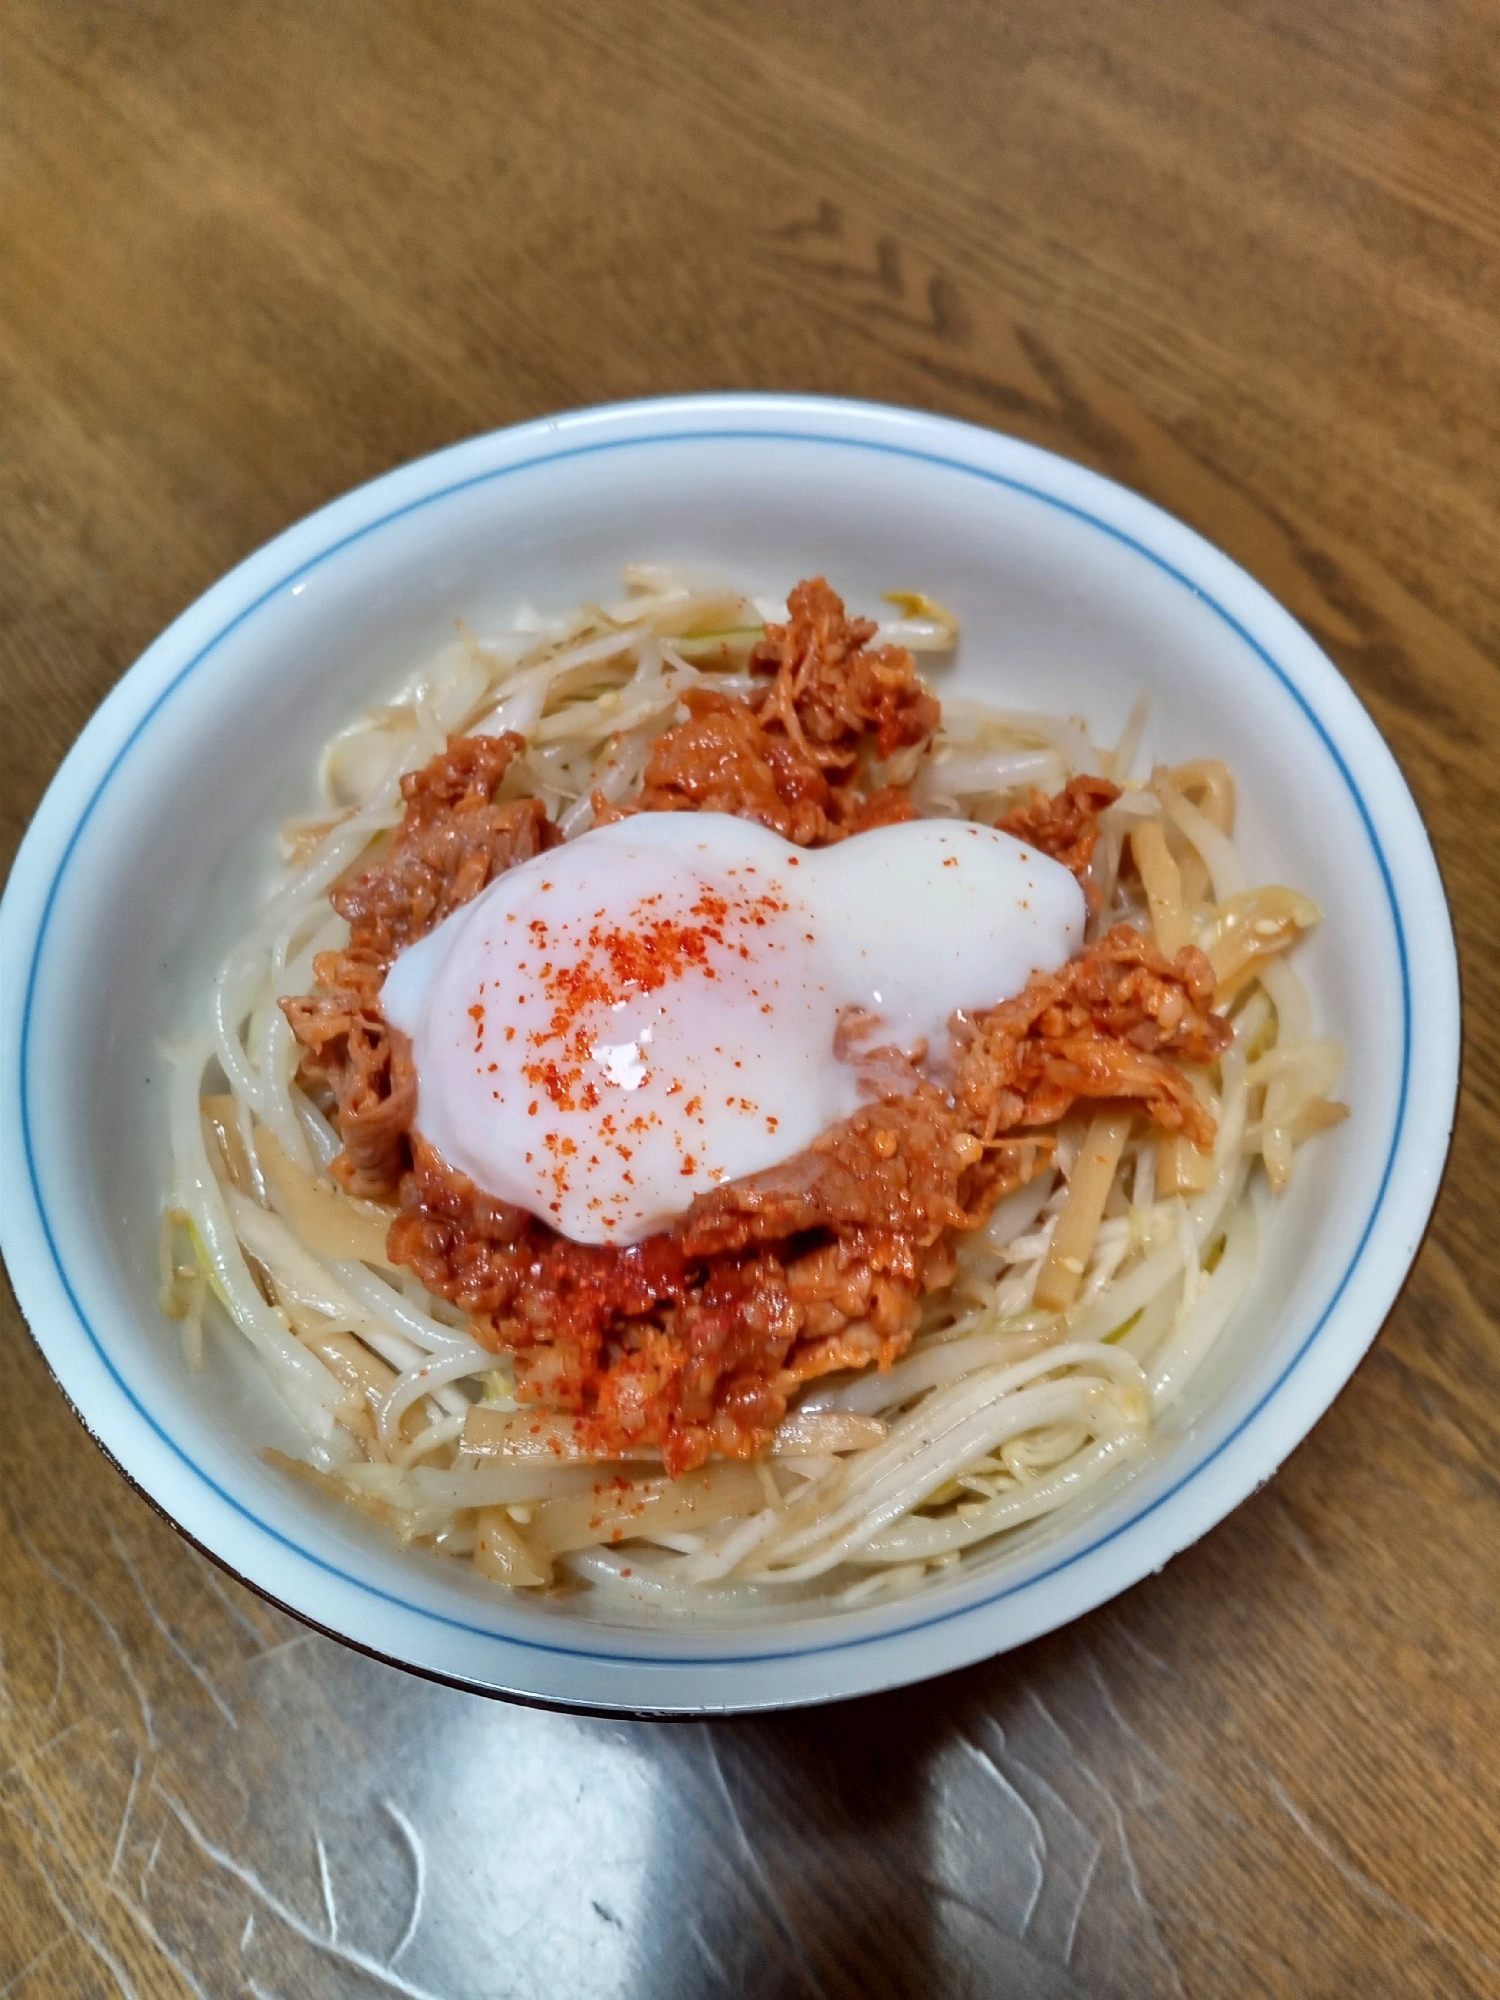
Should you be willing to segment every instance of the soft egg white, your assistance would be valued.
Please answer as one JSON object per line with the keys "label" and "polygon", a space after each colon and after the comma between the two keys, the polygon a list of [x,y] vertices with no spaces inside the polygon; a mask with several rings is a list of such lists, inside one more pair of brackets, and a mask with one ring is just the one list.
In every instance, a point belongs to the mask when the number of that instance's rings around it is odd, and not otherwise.
{"label": "soft egg white", "polygon": [[833,1054],[839,1019],[851,1008],[879,1018],[862,1040],[943,1055],[953,1012],[988,1007],[1019,992],[1033,970],[1059,967],[1083,940],[1084,898],[1069,871],[1008,835],[963,821],[925,820],[878,829],[819,852],[800,850],[758,825],[722,814],[642,814],[597,830],[509,871],[395,962],[382,991],[386,1016],[412,1039],[418,1079],[417,1128],[445,1159],[488,1193],[527,1208],[577,1242],[630,1244],[669,1226],[702,1191],[786,1160],[861,1102],[859,1068]]}

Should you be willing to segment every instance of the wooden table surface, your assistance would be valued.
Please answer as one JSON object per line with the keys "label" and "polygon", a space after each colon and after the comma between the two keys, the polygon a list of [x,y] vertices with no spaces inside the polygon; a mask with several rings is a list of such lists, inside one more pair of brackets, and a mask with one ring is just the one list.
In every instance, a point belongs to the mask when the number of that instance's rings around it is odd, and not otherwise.
{"label": "wooden table surface", "polygon": [[1500,16],[1492,5],[1388,0],[1099,0],[1099,5],[691,0],[199,0],[10,0],[0,24],[0,635],[6,854],[94,704],[164,623],[256,544],[353,483],[464,435],[570,405],[707,386],[808,388],[932,407],[1017,433],[1103,469],[1191,522],[1277,592],[1348,674],[1398,756],[1435,836],[1467,975],[1466,1093],[1444,1196],[1402,1302],[1333,1410],[1269,1486],[1163,1573],[1049,1640],[925,1688],[787,1719],[677,1727],[570,1719],[460,1696],[355,1657],[227,1583],[123,1485],[71,1418],[7,1299],[0,1587],[0,1995],[262,1996],[1083,1995],[1500,1995],[1500,1284],[1494,1168],[1500,1145],[1495,834],[1500,822]]}

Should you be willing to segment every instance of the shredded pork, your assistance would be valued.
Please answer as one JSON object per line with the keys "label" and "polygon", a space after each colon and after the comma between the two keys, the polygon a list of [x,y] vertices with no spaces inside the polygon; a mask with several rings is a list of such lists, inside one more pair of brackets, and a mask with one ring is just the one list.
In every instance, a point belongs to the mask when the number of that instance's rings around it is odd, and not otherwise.
{"label": "shredded pork", "polygon": [[720,811],[755,820],[800,846],[825,846],[858,832],[916,817],[909,795],[898,786],[866,784],[870,764],[925,741],[940,720],[940,706],[920,682],[910,653],[894,646],[870,650],[875,624],[849,616],[823,578],[801,582],[790,595],[788,623],[770,626],[751,656],[752,670],[772,677],[768,687],[747,701],[712,690],[693,690],[686,696],[690,719],[664,734],[653,751],[636,809]]}
{"label": "shredded pork", "polygon": [[1001,830],[1033,844],[1081,878],[1088,869],[1097,842],[1099,814],[1120,797],[1120,788],[1109,780],[1090,774],[1079,774],[1062,791],[1050,797],[1039,789],[1033,789],[1029,802],[998,821]]}

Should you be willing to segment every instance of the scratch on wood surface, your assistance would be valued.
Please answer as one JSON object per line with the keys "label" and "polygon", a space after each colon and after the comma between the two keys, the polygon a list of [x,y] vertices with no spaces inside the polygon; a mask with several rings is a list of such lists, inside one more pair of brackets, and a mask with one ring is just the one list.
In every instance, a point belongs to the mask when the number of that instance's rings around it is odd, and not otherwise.
{"label": "scratch on wood surface", "polygon": [[1175,1958],[1162,1934],[1155,1910],[1146,1895],[1126,1826],[1123,1812],[1116,1798],[1081,1761],[1079,1766],[1086,1778],[1099,1785],[1114,1821],[1129,1886],[1134,1900],[1146,1918],[1150,1935],[1169,1972],[1175,1993],[1187,2000]]}
{"label": "scratch on wood surface", "polygon": [[246,1664],[256,1664],[285,1654],[295,1648],[311,1642],[317,1635],[307,1631],[303,1631],[249,1656]]}
{"label": "scratch on wood surface", "polygon": [[1026,1683],[1026,1694],[1084,1779],[1102,1799],[1114,1828],[1131,1896],[1143,1916],[1152,1944],[1170,1976],[1174,1991],[1184,2000],[1185,1995],[1175,1958],[1162,1934],[1153,1908],[1146,1894],[1129,1838],[1124,1811],[1113,1791],[1078,1753],[1070,1738],[1031,1684]]}
{"label": "scratch on wood surface", "polygon": [[0,1989],[0,2000],[9,2000],[9,1996],[19,1993],[21,1986],[30,1976],[65,1940],[61,1934],[49,1942]]}
{"label": "scratch on wood surface", "polygon": [[[1065,1867],[1054,1867],[1050,1879],[1044,1877],[1041,1887],[1043,1896],[1053,1890],[1067,1901],[1061,1948],[1064,1963],[1070,1963],[1077,1933],[1103,1851],[1103,1844],[1041,1773],[1022,1759],[1010,1745],[1005,1730],[994,1716],[986,1715],[983,1721],[998,1745],[998,1762],[1023,1775],[1060,1823],[1056,1839],[1045,1844],[1047,1858],[1058,1857],[1058,1849],[1068,1841],[1083,1850],[1075,1879],[1069,1881]],[[1040,1826],[1040,1813],[1023,1797],[1023,1802]],[[1041,1895],[1027,1915],[1027,1929],[1035,1917]],[[1010,1779],[1012,1791],[1019,1790]]]}
{"label": "scratch on wood surface", "polygon": [[1149,1667],[1155,1672],[1164,1676],[1173,1676],[1174,1670],[1170,1664],[1145,1645],[1133,1631],[1123,1615],[1114,1620],[1110,1628],[1112,1635],[1121,1641]]}
{"label": "scratch on wood surface", "polygon": [[384,1810],[402,1834],[409,1852],[414,1875],[412,1901],[407,1921],[400,1938],[390,1955],[389,1962],[393,1964],[408,1948],[417,1930],[424,1908],[426,1887],[426,1861],[425,1846],[420,1835],[404,1812],[390,1798],[381,1801]]}
{"label": "scratch on wood surface", "polygon": [[973,1896],[965,1893],[951,1882],[924,1869],[917,1869],[912,1879],[932,1896],[964,1912],[988,1930],[1009,1943],[1015,1943],[1017,1936],[1015,1929]]}
{"label": "scratch on wood surface", "polygon": [[315,1837],[315,1848],[318,1866],[319,1879],[330,1943],[337,1943],[339,1927],[337,1909],[329,1867],[326,1846],[322,1836],[319,1832]]}
{"label": "scratch on wood surface", "polygon": [[94,1617],[110,1641],[120,1662],[121,1670],[137,1701],[148,1746],[153,1752],[157,1746],[152,1708],[118,1631],[89,1592],[42,1556],[26,1530],[12,1513],[12,1525],[18,1539],[32,1561],[48,1579],[82,1602]]}
{"label": "scratch on wood surface", "polygon": [[739,1990],[736,1984],[730,1977],[720,1958],[704,1936],[698,1922],[689,1915],[687,1922],[687,1931],[702,1961],[718,1982],[732,1995],[737,1995]]}
{"label": "scratch on wood surface", "polygon": [[54,1684],[44,1714],[47,1719],[54,1713],[61,1697],[65,1675],[65,1658],[60,1624],[54,1611],[49,1606],[54,1652]]}
{"label": "scratch on wood surface", "polygon": [[144,1867],[138,1888],[138,1894],[143,1904],[147,1898],[147,1885],[155,1867],[162,1843],[162,1835],[157,1834]]}
{"label": "scratch on wood surface", "polygon": [[1179,1774],[1166,1758],[1144,1739],[1122,1712],[1096,1656],[1086,1642],[1080,1642],[1080,1653],[1102,1704],[1121,1735],[1134,1752],[1130,1768],[1136,1794],[1134,1805],[1138,1808],[1150,1807],[1181,1783]]}
{"label": "scratch on wood surface", "polygon": [[133,1773],[114,1848],[108,1879],[113,1881],[117,1876],[144,1762],[138,1750],[135,1755]]}
{"label": "scratch on wood surface", "polygon": [[1020,1922],[1018,1935],[1025,1937],[1045,1885],[1048,1856],[1048,1845],[1040,1820],[1031,1806],[1001,1771],[993,1759],[965,1733],[961,1731],[959,1740],[979,1769],[989,1777],[1007,1801],[1019,1809],[1028,1828],[1029,1857],[1034,1873],[1031,1887]]}
{"label": "scratch on wood surface", "polygon": [[170,1966],[198,2000],[211,1999],[186,1963],[168,1945],[143,1907],[137,1904],[115,1880],[122,1845],[141,1774],[142,1760],[137,1752],[130,1790],[108,1877],[98,1878],[80,1863],[72,1841],[49,1797],[29,1774],[25,1774],[29,1795],[46,1809],[54,1830],[51,1836],[33,1821],[33,1843],[28,1857],[43,1878],[53,1902],[78,1935],[104,1961],[125,1990],[130,1990],[129,1978],[110,1951],[69,1904],[41,1853],[43,1844],[56,1850],[59,1859],[90,1889],[100,1889],[124,1908],[161,1961]]}
{"label": "scratch on wood surface", "polygon": [[125,2000],[136,2000],[136,1990],[124,1967],[105,1943],[83,1924],[64,1899],[38,1848],[33,1848],[30,1858],[42,1880],[52,1901],[72,1933],[107,1969]]}
{"label": "scratch on wood surface", "polygon": [[1071,1965],[1078,1930],[1103,1852],[1103,1844],[1096,1839],[1085,1866],[1083,1875],[1074,1900],[1064,1939],[1063,1964]]}
{"label": "scratch on wood surface", "polygon": [[778,1925],[791,1948],[807,1981],[815,1992],[827,2000],[826,1991],[809,1957],[788,1911],[748,1833],[727,1781],[719,1754],[713,1725],[704,1725],[703,1736],[716,1785],[738,1844]]}
{"label": "scratch on wood surface", "polygon": [[239,1882],[273,1915],[308,1945],[365,1974],[371,1980],[408,2000],[439,2000],[437,1996],[405,1979],[389,1965],[356,1947],[323,1935],[264,1883],[255,1872],[204,1834],[181,1801],[153,1780],[152,1789],[200,1853]]}
{"label": "scratch on wood surface", "polygon": [[231,1728],[237,1730],[238,1724],[233,1710],[220,1693],[205,1669],[191,1655],[162,1616],[147,1591],[134,1561],[114,1526],[110,1523],[109,1534],[117,1555],[132,1583],[153,1625],[176,1657],[187,1669]]}
{"label": "scratch on wood surface", "polygon": [[[38,1782],[24,1759],[14,1767],[14,1774],[21,1778],[28,1797],[34,1805],[42,1808],[53,1829],[52,1841],[65,1856],[68,1851],[68,1843],[57,1809],[51,1798]],[[50,1838],[34,1814],[28,1818],[13,1800],[4,1799],[0,1805],[31,1832],[36,1839],[46,1840]]]}
{"label": "scratch on wood surface", "polygon": [[39,1760],[51,1751],[55,1746],[85,1727],[84,1721],[77,1721],[56,1732],[42,1743],[23,1753],[0,1773],[0,1785],[12,1776],[22,1773],[25,1767]]}
{"label": "scratch on wood surface", "polygon": [[168,1946],[144,1908],[139,1906],[115,1883],[106,1881],[105,1888],[125,1909],[164,1962],[168,1964],[198,2000],[212,2000],[210,1996],[185,1962]]}
{"label": "scratch on wood surface", "polygon": [[1500,1974],[1500,1963],[1463,1940],[1424,1919],[1343,1857],[1273,1775],[1261,1766],[1269,1789],[1279,1806],[1304,1837],[1351,1887],[1370,1903],[1383,1910],[1437,1944],[1491,1974]]}

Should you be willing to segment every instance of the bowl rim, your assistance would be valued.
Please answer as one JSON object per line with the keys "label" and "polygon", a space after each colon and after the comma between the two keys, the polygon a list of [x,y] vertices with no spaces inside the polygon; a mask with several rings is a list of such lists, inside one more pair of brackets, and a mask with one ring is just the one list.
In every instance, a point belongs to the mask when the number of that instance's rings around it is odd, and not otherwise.
{"label": "bowl rim", "polygon": [[[106,696],[54,777],[19,850],[0,910],[0,962],[27,970],[4,981],[0,1061],[0,1165],[13,1192],[0,1223],[0,1243],[32,1335],[71,1407],[111,1461],[188,1540],[263,1595],[376,1658],[468,1688],[575,1706],[653,1713],[762,1708],[830,1699],[912,1681],[1015,1645],[1097,1606],[1203,1534],[1269,1476],[1313,1426],[1373,1340],[1413,1261],[1436,1196],[1452,1128],[1459,1054],[1458,978],[1449,914],[1427,834],[1398,766],[1351,689],[1304,629],[1251,577],[1183,523],[1104,476],[1017,439],[929,413],[821,396],[717,394],[606,405],[484,434],[390,471],[308,515],[231,570],[173,622]],[[31,1137],[31,1021],[41,959],[58,894],[85,825],[120,765],[163,704],[228,635],[307,573],[376,529],[476,485],[588,454],[651,445],[737,441],[855,448],[981,478],[1076,519],[1134,552],[1203,601],[1277,678],[1319,737],[1357,806],[1385,888],[1401,966],[1404,1034],[1401,1083],[1386,1164],[1359,1242],[1302,1344],[1236,1426],[1207,1449],[1187,1450],[1175,1480],[1097,1538],[1037,1571],[954,1605],[932,1586],[875,1620],[836,1613],[802,1627],[799,1643],[775,1647],[772,1627],[716,1632],[747,1644],[673,1659],[650,1644],[646,1628],[572,1624],[553,1641],[468,1623],[387,1593],[294,1543],[221,1487],[135,1396],[82,1308],[48,1217]],[[121,1395],[167,1451],[258,1534],[286,1552],[427,1624],[452,1625],[507,1657],[498,1678],[366,1643],[223,1554],[191,1514],[184,1520],[118,1445],[119,1428],[85,1406],[57,1314],[82,1332]],[[608,1666],[619,1684],[602,1700],[540,1688],[516,1673],[516,1652]],[[771,1677],[788,1662],[830,1662],[817,1688],[751,1693],[736,1668]],[[1003,1633],[1001,1605],[1029,1594],[1030,1609]],[[1113,1543],[1129,1550],[1117,1570],[1101,1569],[1097,1557]],[[1397,853],[1402,893],[1376,825],[1378,817]],[[1374,812],[1346,758],[1357,762],[1378,798]],[[1365,1293],[1353,1322],[1346,1301],[1357,1272]],[[631,1675],[651,1679],[650,1700],[628,1692]],[[949,1626],[936,1653],[919,1641]],[[1070,1571],[1060,1591],[1041,1588]]]}

